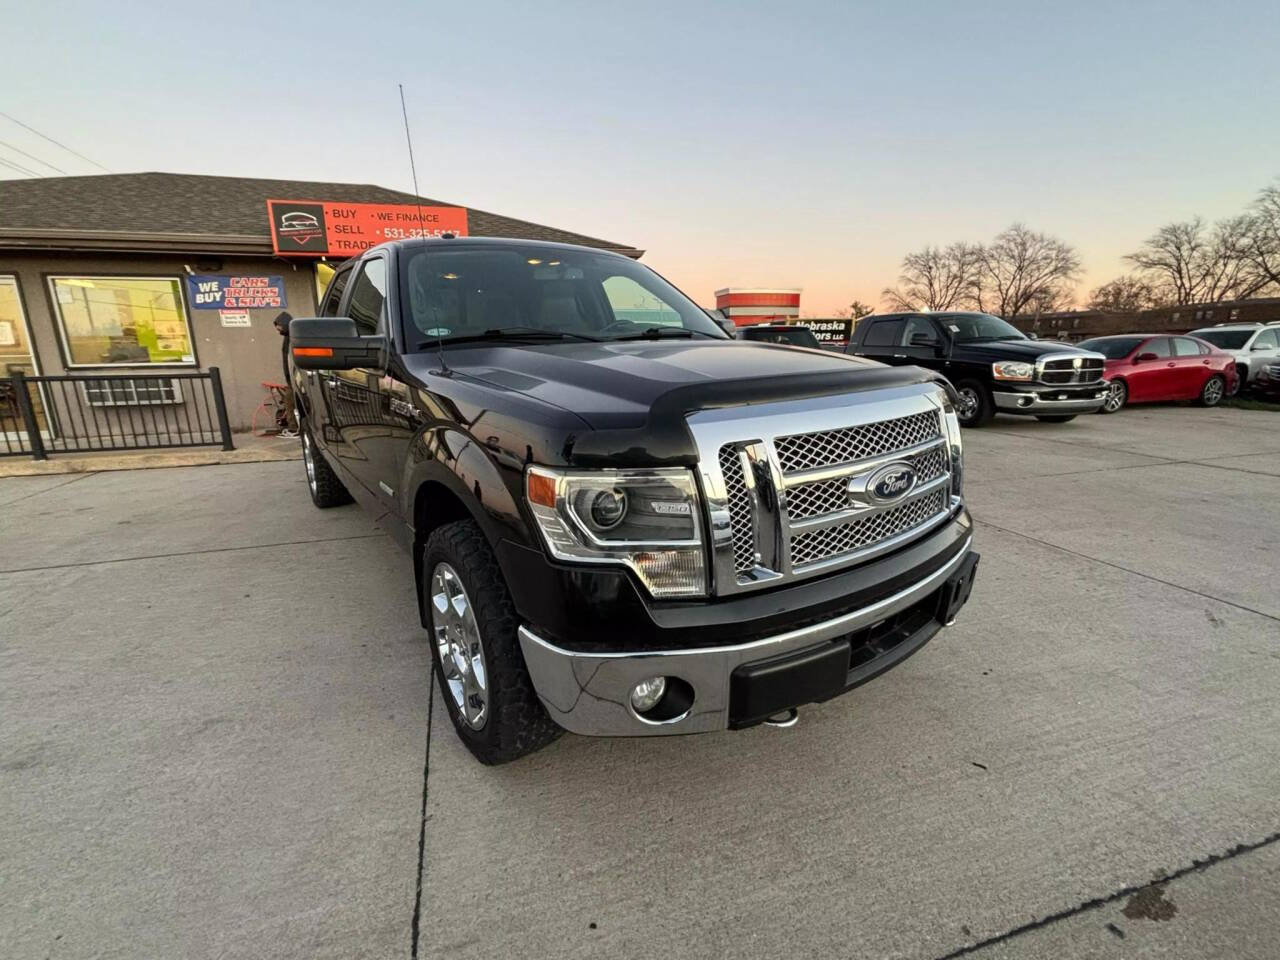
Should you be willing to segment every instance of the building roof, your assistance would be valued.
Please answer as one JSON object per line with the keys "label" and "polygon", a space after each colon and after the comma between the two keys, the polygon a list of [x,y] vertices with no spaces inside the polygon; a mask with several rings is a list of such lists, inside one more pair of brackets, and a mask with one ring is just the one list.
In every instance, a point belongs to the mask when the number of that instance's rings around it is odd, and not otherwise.
{"label": "building roof", "polygon": [[[0,180],[0,248],[153,251],[270,254],[272,249],[266,203],[268,199],[462,206],[373,185],[145,172],[141,173]],[[530,239],[586,245],[640,257],[644,251],[626,245],[467,207],[468,228],[471,235]]]}

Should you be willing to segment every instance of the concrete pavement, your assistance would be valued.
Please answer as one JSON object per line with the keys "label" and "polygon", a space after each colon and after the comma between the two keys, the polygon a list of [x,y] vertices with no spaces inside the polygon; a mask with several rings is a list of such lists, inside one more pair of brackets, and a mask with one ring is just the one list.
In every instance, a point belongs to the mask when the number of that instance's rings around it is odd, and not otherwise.
{"label": "concrete pavement", "polygon": [[[966,435],[969,491],[984,561],[973,597],[957,624],[907,664],[847,696],[804,711],[796,728],[656,740],[593,740],[570,736],[513,766],[482,768],[458,744],[438,701],[429,716],[425,635],[415,620],[408,561],[356,508],[314,511],[294,463],[0,480],[0,716],[0,877],[0,941],[12,957],[397,957],[418,957],[599,956],[865,957],[1280,956],[1276,838],[1280,827],[1280,613],[1273,562],[1280,539],[1279,434],[1274,413],[1162,407],[1051,425],[1006,418]],[[1145,894],[1154,877],[1181,876]]]}

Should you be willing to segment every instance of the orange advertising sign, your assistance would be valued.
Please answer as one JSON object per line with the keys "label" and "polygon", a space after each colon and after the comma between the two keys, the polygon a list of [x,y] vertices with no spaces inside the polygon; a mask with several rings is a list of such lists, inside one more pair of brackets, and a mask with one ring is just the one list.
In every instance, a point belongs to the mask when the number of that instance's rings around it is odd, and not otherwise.
{"label": "orange advertising sign", "polygon": [[330,256],[345,257],[354,256],[373,246],[386,241],[424,237],[438,237],[445,233],[467,236],[467,209],[462,207],[420,206],[409,204],[380,204],[276,200],[267,200],[273,248],[278,255],[313,257]]}

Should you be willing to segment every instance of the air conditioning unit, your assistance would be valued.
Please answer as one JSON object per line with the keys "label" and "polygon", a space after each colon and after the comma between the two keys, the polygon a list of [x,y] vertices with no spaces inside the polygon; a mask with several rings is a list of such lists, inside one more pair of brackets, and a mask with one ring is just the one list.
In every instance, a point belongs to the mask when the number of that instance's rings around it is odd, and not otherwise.
{"label": "air conditioning unit", "polygon": [[137,379],[115,378],[84,381],[83,387],[87,405],[97,407],[146,406],[182,403],[182,395],[178,381],[162,378],[141,378]]}

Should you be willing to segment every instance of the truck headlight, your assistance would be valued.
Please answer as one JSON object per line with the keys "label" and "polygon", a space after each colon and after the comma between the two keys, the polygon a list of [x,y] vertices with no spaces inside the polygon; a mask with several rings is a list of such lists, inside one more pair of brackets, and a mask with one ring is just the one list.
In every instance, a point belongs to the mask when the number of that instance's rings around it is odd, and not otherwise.
{"label": "truck headlight", "polygon": [[699,496],[692,472],[685,469],[616,470],[562,470],[537,466],[529,468],[526,475],[526,497],[547,546],[554,558],[570,562],[622,564],[632,569],[655,598],[706,595],[706,577]]}
{"label": "truck headlight", "polygon": [[999,380],[1030,381],[1034,379],[1035,367],[1032,363],[1020,361],[997,361],[992,364],[993,378]]}
{"label": "truck headlight", "polygon": [[949,392],[941,391],[934,395],[934,400],[941,409],[949,459],[949,467],[952,478],[952,495],[956,497],[962,496],[963,478],[963,454],[961,428],[956,411]]}

